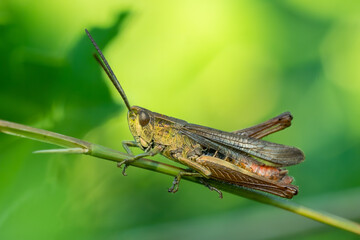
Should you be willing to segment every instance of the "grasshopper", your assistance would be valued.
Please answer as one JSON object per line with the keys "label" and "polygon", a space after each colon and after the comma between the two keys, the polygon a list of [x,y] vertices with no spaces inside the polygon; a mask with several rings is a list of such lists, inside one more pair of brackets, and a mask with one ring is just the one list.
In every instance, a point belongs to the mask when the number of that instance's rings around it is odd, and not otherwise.
{"label": "grasshopper", "polygon": [[[265,192],[286,198],[291,198],[298,193],[298,187],[291,184],[293,179],[283,167],[297,164],[303,161],[305,157],[300,149],[293,147],[261,140],[265,136],[284,129],[291,125],[292,116],[288,111],[263,123],[244,129],[232,132],[227,132],[186,122],[186,121],[160,114],[138,106],[131,106],[121,86],[106,59],[89,32],[85,30],[92,43],[96,49],[98,54],[93,54],[120,94],[128,110],[127,117],[130,131],[135,141],[123,141],[122,144],[125,150],[134,157],[118,163],[119,167],[124,165],[123,172],[124,176],[126,167],[132,162],[140,158],[160,154],[172,160],[180,163],[190,168],[190,171],[181,171],[175,178],[169,192],[176,193],[182,176],[191,176],[201,178],[201,182],[212,190],[216,190],[222,196],[221,192],[207,183],[204,179],[215,179],[225,182]],[[140,147],[145,152],[134,156],[129,147]]]}

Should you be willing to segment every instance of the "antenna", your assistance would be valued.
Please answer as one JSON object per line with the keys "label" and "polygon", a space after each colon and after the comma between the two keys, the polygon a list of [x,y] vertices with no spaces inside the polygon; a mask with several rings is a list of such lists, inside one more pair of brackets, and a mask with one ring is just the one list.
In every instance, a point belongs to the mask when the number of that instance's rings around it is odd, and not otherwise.
{"label": "antenna", "polygon": [[[95,48],[96,48],[98,55],[96,54],[94,54],[94,56],[97,61],[101,66],[120,94],[125,103],[125,104],[129,111],[130,111],[130,105],[126,95],[120,84],[107,61],[102,52],[91,35],[88,31],[89,30],[85,29],[86,34],[87,34]],[[100,55],[100,59],[99,57]]]}

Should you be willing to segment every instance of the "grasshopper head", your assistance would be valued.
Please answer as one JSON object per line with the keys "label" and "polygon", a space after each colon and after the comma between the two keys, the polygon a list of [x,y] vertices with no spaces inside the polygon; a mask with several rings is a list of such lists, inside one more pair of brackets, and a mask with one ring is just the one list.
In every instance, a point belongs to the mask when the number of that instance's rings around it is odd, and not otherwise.
{"label": "grasshopper head", "polygon": [[153,125],[154,123],[153,116],[152,112],[146,109],[136,106],[132,106],[129,111],[128,114],[128,121],[130,130],[136,142],[144,149],[148,148],[152,141],[154,133],[153,129],[154,129]]}

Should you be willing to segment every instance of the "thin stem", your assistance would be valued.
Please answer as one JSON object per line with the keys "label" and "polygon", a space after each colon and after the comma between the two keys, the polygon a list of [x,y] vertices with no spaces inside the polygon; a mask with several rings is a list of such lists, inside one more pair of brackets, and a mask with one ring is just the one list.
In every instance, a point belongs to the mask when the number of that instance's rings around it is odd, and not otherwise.
{"label": "thin stem", "polygon": [[[131,158],[133,156],[103,146],[87,142],[79,139],[44,130],[34,128],[27,126],[6,121],[0,120],[0,131],[5,133],[52,144],[67,148],[59,151],[57,150],[48,150],[49,152],[64,153],[80,153],[89,155],[103,159],[118,162]],[[351,232],[355,233],[360,235],[360,224],[344,218],[327,213],[308,208],[295,203],[292,201],[283,199],[236,185],[231,184],[211,179],[207,180],[211,185],[221,190],[243,197],[280,208],[284,209],[302,216]],[[135,161],[130,164],[133,166],[173,176],[177,176],[182,169],[177,167],[151,160],[143,158]],[[190,181],[201,184],[200,179],[188,176],[182,178]]]}

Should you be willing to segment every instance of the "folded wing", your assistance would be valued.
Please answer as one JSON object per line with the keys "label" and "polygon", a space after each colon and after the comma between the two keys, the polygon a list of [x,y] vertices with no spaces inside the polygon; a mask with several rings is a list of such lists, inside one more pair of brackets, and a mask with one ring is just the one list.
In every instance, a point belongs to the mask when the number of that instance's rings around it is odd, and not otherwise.
{"label": "folded wing", "polygon": [[217,150],[223,154],[236,159],[240,154],[246,153],[267,161],[279,166],[288,166],[297,164],[304,160],[304,155],[302,151],[297,148],[280,144],[270,142],[236,134],[222,131],[194,124],[186,124],[181,127],[181,132],[204,146]]}

